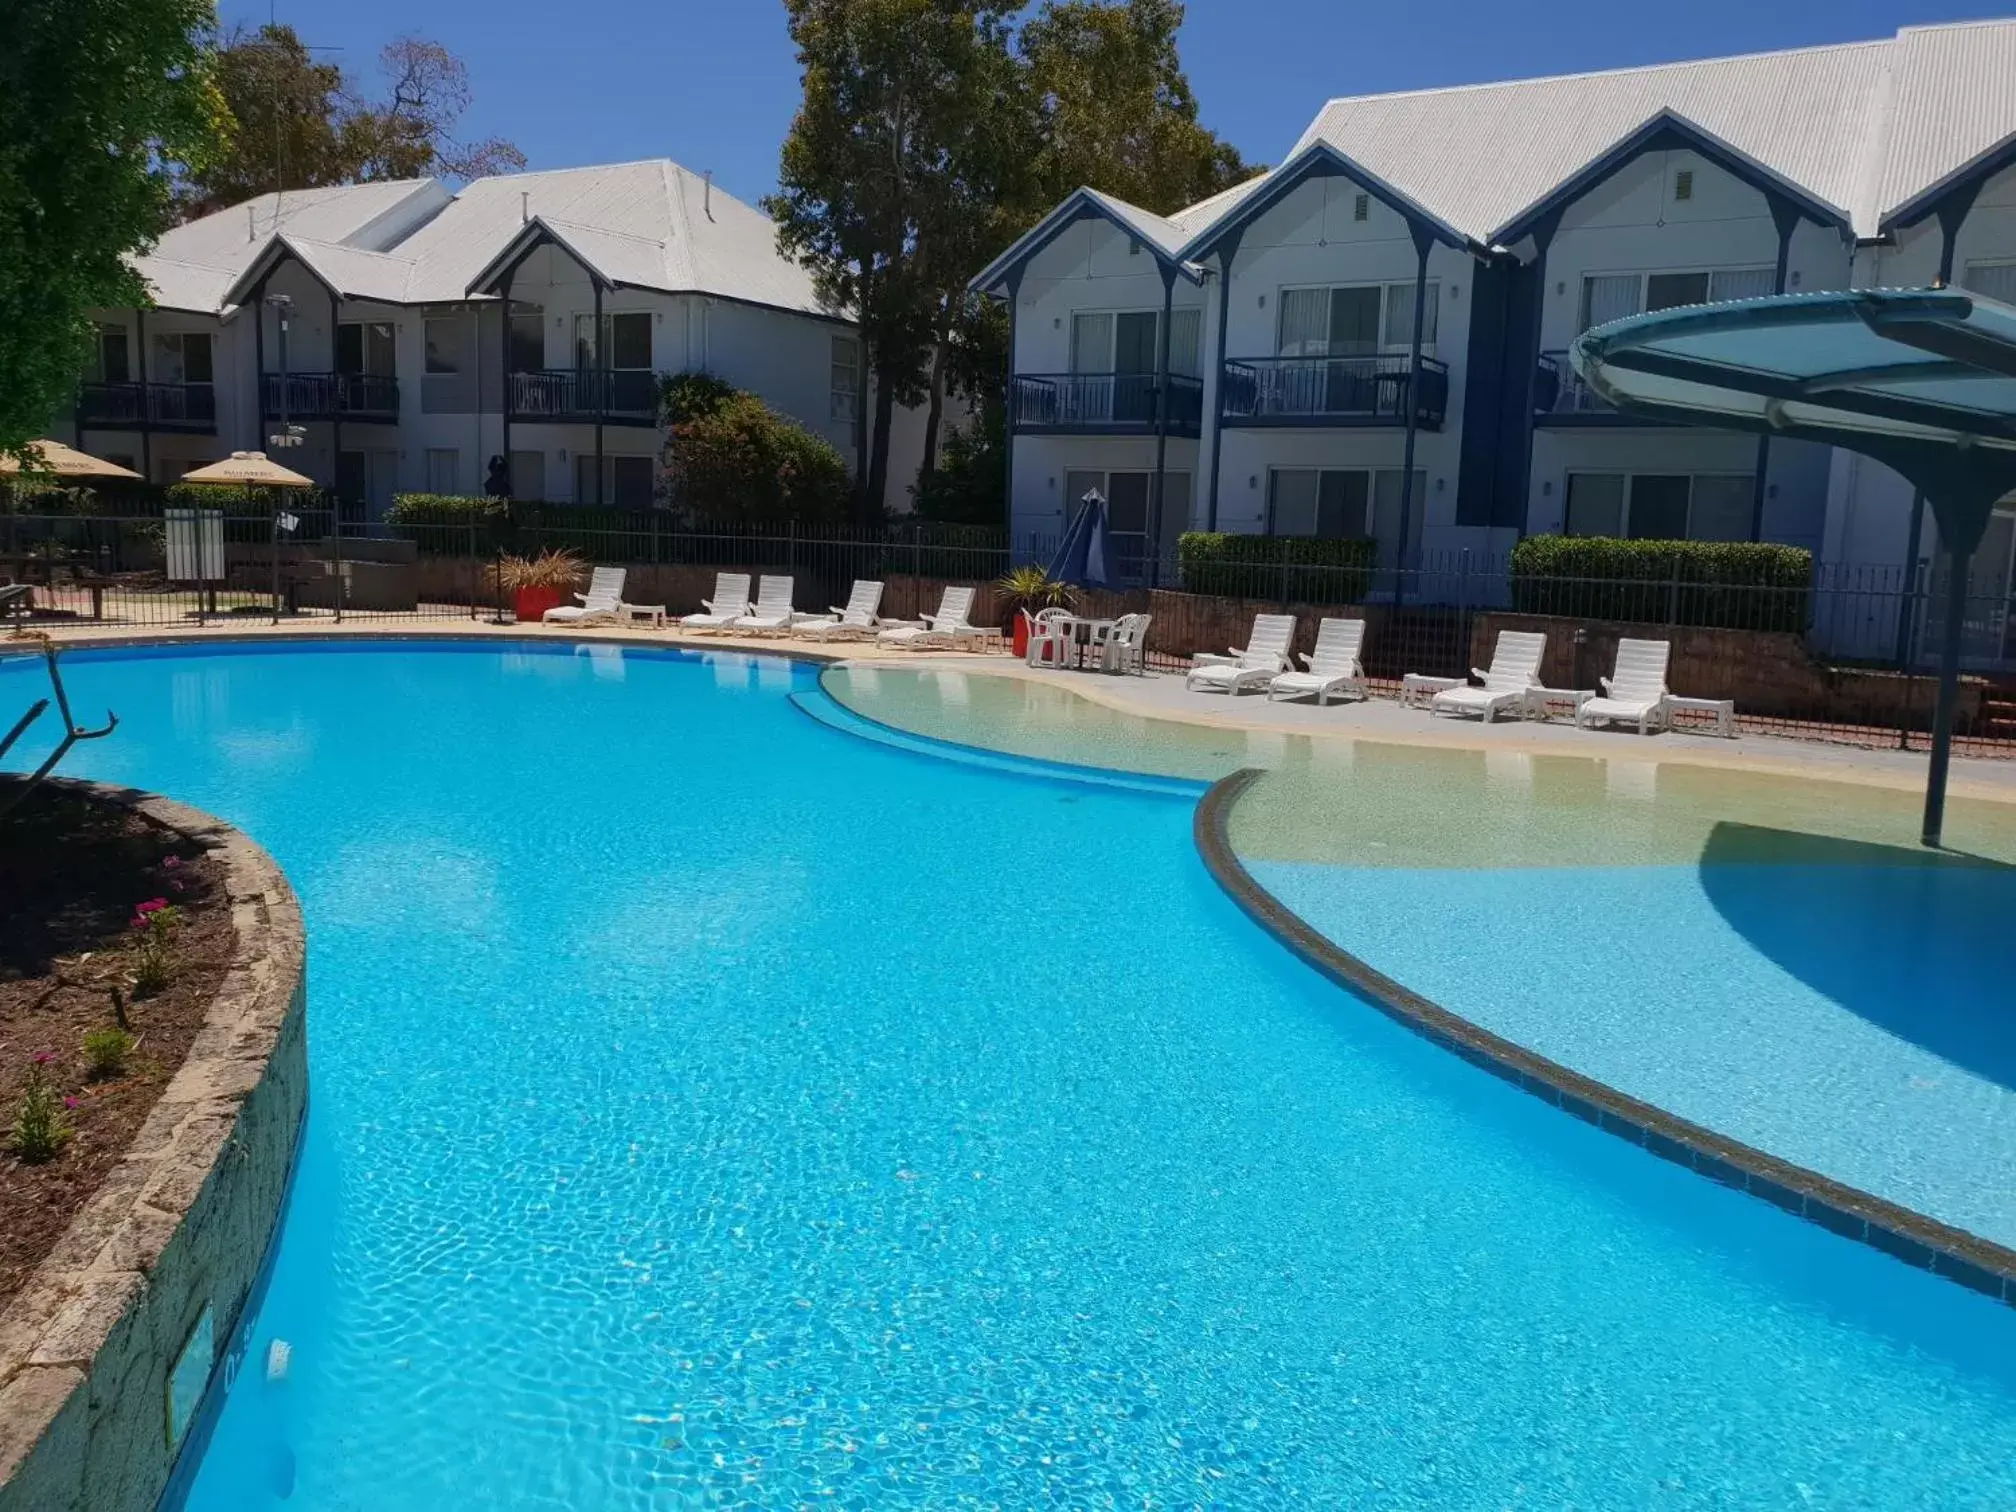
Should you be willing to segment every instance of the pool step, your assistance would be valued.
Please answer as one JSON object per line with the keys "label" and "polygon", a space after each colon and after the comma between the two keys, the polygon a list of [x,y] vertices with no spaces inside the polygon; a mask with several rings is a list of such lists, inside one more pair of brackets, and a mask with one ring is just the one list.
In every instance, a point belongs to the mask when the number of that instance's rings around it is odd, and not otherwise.
{"label": "pool step", "polygon": [[2016,680],[1995,680],[1983,691],[1980,714],[1980,733],[1987,738],[2016,739]]}

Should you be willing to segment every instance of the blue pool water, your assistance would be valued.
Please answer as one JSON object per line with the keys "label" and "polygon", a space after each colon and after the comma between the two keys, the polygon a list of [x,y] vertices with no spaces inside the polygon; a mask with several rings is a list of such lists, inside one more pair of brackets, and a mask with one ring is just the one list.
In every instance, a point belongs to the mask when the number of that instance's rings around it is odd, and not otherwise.
{"label": "blue pool water", "polygon": [[[310,933],[312,1111],[271,1287],[187,1501],[196,1512],[714,1507],[2006,1508],[2016,1502],[2016,1313],[1649,1157],[1441,1053],[1300,966],[1215,890],[1190,843],[1191,800],[949,763],[826,727],[792,705],[808,676],[741,657],[366,647],[68,660],[79,717],[116,707],[120,735],[77,753],[79,771],[168,791],[243,825],[275,854],[302,894]],[[294,1349],[286,1383],[269,1385],[256,1364],[276,1337]],[[9,706],[29,672],[0,672]]]}

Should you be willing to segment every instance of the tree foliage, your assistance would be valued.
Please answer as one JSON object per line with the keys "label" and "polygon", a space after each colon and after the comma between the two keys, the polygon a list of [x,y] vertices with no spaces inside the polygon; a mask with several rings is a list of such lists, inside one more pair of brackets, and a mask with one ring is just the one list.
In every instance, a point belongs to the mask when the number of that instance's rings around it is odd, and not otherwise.
{"label": "tree foliage", "polygon": [[389,43],[379,54],[384,93],[369,96],[335,63],[318,59],[290,25],[269,25],[228,36],[217,54],[216,79],[234,125],[228,150],[204,172],[190,174],[183,187],[185,210],[192,215],[208,213],[264,193],[361,181],[438,176],[458,180],[524,167],[524,154],[497,137],[464,144],[453,131],[472,100],[466,65],[440,44],[411,35]]}
{"label": "tree foliage", "polygon": [[[991,257],[1082,183],[1165,213],[1217,192],[1254,172],[1233,148],[1203,127],[1176,49],[1184,8],[1174,0],[1049,0],[1038,9],[972,0],[785,0],[804,78],[804,99],[783,152],[779,192],[765,206],[780,225],[779,246],[811,269],[823,298],[860,316],[876,388],[872,435],[862,436],[864,512],[880,505],[885,479],[892,406],[930,397],[923,489],[934,466],[939,417],[948,392],[996,407],[1005,346],[1002,322],[967,293],[967,283]],[[983,450],[1000,430],[998,414],[981,416],[959,445],[962,481],[1003,471]]]}
{"label": "tree foliage", "polygon": [[731,389],[704,375],[679,375],[666,383],[669,416],[666,470],[673,506],[694,523],[833,525],[846,515],[850,484],[846,462],[831,444],[771,409],[756,395]]}
{"label": "tree foliage", "polygon": [[8,0],[0,9],[0,450],[12,450],[37,437],[70,394],[88,348],[91,308],[138,304],[145,292],[126,258],[146,249],[172,221],[172,189],[177,172],[200,171],[221,143],[226,116],[211,74],[207,46],[216,25],[211,0]]}

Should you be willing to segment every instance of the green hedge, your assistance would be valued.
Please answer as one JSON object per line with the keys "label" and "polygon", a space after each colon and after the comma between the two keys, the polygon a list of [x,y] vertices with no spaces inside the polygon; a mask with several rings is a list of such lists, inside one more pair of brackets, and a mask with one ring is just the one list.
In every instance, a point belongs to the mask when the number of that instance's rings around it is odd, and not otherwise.
{"label": "green hedge", "polygon": [[1369,590],[1377,555],[1377,542],[1369,537],[1333,538],[1189,532],[1179,537],[1178,550],[1182,589],[1189,592],[1246,598],[1283,599],[1300,602],[1341,604],[1361,602]]}
{"label": "green hedge", "polygon": [[1808,622],[1812,556],[1805,548],[1746,542],[1669,541],[1538,535],[1517,543],[1510,561],[1513,606],[1521,612],[1613,621],[1804,633]]}

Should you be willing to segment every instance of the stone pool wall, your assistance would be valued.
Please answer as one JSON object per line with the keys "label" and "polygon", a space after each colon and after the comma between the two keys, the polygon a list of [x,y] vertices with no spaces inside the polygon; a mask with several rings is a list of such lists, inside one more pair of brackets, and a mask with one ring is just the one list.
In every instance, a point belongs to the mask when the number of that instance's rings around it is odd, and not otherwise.
{"label": "stone pool wall", "polygon": [[274,1237],[307,1098],[304,930],[297,900],[275,863],[245,835],[194,809],[161,798],[79,782],[64,785],[118,801],[220,854],[238,936],[237,951],[196,1039],[124,1158],[0,1318],[0,1512],[149,1512],[161,1497],[194,1417],[171,1439],[169,1384],[179,1360],[185,1364],[177,1400],[191,1408],[204,1382],[203,1351],[187,1349],[207,1314],[215,1368],[224,1368],[232,1333]]}

